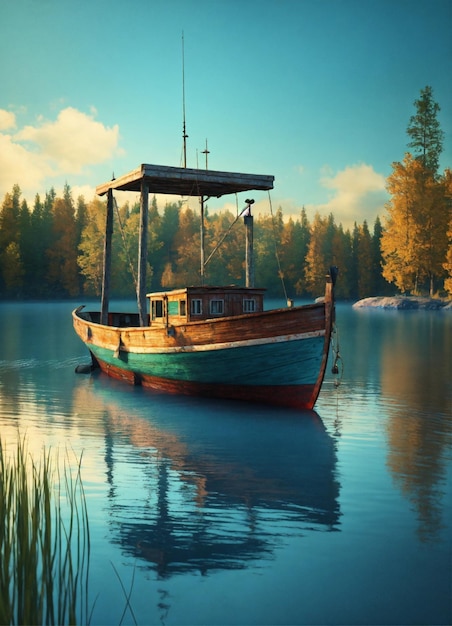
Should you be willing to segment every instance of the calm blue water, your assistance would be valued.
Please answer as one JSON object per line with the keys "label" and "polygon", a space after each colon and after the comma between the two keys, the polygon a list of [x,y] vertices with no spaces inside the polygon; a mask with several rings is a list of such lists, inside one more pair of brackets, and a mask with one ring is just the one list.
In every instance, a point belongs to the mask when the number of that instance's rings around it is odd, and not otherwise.
{"label": "calm blue water", "polygon": [[[86,350],[72,331],[70,304],[0,304],[0,434],[10,447],[15,445],[18,433],[26,434],[31,452],[38,458],[43,445],[83,454],[82,473],[87,499],[91,533],[90,602],[94,606],[91,624],[182,624],[450,624],[452,617],[452,452],[452,314],[432,312],[354,311],[350,305],[338,305],[339,348],[345,364],[342,383],[337,390],[329,373],[314,413],[222,402],[159,396],[117,383],[99,375],[76,375],[75,365],[88,361]],[[133,615],[127,608],[121,582],[129,594]]]}

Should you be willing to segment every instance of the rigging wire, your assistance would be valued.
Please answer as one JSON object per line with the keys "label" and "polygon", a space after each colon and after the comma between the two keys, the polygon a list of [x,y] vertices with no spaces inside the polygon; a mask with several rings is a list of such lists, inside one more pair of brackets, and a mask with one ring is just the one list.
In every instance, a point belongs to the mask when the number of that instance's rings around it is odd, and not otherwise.
{"label": "rigging wire", "polygon": [[138,282],[134,266],[130,256],[129,246],[127,244],[120,214],[118,205],[115,196],[113,199],[116,210],[118,221],[120,231],[123,242],[123,246],[126,254],[130,270],[133,278],[135,289],[137,292]]}
{"label": "rigging wire", "polygon": [[278,274],[281,280],[283,290],[286,301],[288,301],[287,291],[284,280],[284,276],[281,267],[277,244],[277,238],[275,222],[273,211],[271,198],[270,191],[268,191],[268,195],[270,208],[271,217],[273,232],[273,238],[275,251],[275,255],[277,263],[278,269]]}
{"label": "rigging wire", "polygon": [[204,266],[208,265],[207,264],[216,252],[220,247],[238,220],[249,207],[249,205],[247,205],[235,218],[221,238],[210,254],[206,261],[204,262]]}

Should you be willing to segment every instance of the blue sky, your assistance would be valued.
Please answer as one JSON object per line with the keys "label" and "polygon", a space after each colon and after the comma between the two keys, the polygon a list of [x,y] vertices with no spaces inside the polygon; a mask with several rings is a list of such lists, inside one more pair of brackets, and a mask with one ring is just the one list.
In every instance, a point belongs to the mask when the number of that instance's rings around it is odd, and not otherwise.
{"label": "blue sky", "polygon": [[[385,183],[393,161],[402,160],[408,144],[406,129],[421,89],[430,84],[441,107],[439,119],[446,136],[441,168],[452,166],[452,0],[39,0],[0,0],[0,201],[16,182],[28,200],[54,186],[58,193],[67,181],[75,193],[93,199],[95,186],[145,163],[182,165],[182,31],[185,51],[185,83],[188,167],[205,166],[204,147],[208,139],[210,169],[226,170],[275,175],[275,188],[271,195],[273,207],[281,206],[285,215],[298,215],[303,205],[310,215],[332,213],[345,227],[384,215]],[[267,202],[266,194],[255,194],[258,208]],[[226,205],[224,200],[211,201],[211,209]]]}

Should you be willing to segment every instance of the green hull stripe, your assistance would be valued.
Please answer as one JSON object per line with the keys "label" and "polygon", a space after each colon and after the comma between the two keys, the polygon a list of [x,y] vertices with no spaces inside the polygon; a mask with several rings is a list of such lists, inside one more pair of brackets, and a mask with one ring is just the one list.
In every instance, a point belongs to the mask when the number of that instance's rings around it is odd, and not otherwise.
{"label": "green hull stripe", "polygon": [[211,351],[157,354],[137,354],[120,351],[116,358],[113,351],[97,347],[90,343],[86,345],[98,359],[117,368],[143,375],[174,380],[208,383],[259,385],[311,385],[315,383],[319,374],[324,345],[324,337],[311,337],[295,341],[224,349]]}

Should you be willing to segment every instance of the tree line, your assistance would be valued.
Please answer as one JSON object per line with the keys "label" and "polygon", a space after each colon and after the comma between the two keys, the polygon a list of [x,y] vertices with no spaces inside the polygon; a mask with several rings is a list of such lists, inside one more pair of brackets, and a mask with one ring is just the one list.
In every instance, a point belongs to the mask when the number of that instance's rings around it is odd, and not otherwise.
{"label": "tree line", "polygon": [[[336,291],[338,298],[357,299],[373,295],[401,293],[452,295],[452,176],[449,168],[441,175],[437,168],[444,138],[437,120],[438,105],[434,102],[431,87],[425,87],[415,104],[416,114],[410,120],[408,133],[413,154],[407,153],[403,161],[395,163],[386,183],[390,196],[383,222],[378,217],[372,227],[365,221],[349,230],[336,223],[333,215],[321,216],[318,212],[310,222],[304,208],[296,218],[284,219],[281,206],[274,214],[255,216],[254,224],[255,285],[267,287],[269,295],[289,297],[315,297],[323,293],[326,271],[331,264],[341,268]],[[0,299],[56,299],[98,296],[101,290],[106,203],[98,197],[87,203],[82,196],[75,200],[67,183],[60,198],[52,188],[43,199],[37,194],[32,208],[23,198],[18,184],[6,195],[0,209]],[[153,291],[200,283],[200,214],[183,201],[166,203],[162,210],[154,196],[149,209],[148,258],[148,289]],[[205,218],[205,283],[210,284],[244,284],[245,268],[245,229],[238,224],[229,231],[236,217],[231,211],[212,212],[206,211]],[[113,233],[112,294],[116,297],[133,297],[138,249],[139,203],[126,203],[116,208]],[[210,260],[209,256],[227,231],[228,235]]]}
{"label": "tree line", "polygon": [[[6,194],[0,212],[0,293],[2,298],[68,298],[98,296],[101,290],[106,202],[97,198],[88,203],[81,196],[74,203],[70,187],[66,184],[63,196],[59,198],[52,189],[43,200],[37,195],[32,209],[22,200],[19,186],[15,185],[11,193]],[[378,218],[371,233],[366,222],[355,226],[352,232],[335,223],[333,215],[326,217],[316,214],[311,224],[303,207],[297,219],[284,220],[281,207],[273,215],[258,215],[254,220],[255,285],[266,287],[270,295],[293,297],[317,296],[323,293],[327,268],[332,264],[340,266],[341,276],[337,286],[338,298],[358,298],[378,292],[387,293],[393,289],[382,276],[380,242],[383,228]],[[160,210],[154,196],[149,211],[148,287],[150,291],[200,283],[200,214],[181,201],[168,203]],[[113,232],[112,293],[117,297],[133,296],[138,252],[139,203],[126,203],[116,207]],[[245,230],[241,218],[205,266],[205,283],[210,284],[244,284],[245,270]],[[213,212],[206,211],[205,221],[206,260],[237,218],[231,211]]]}

